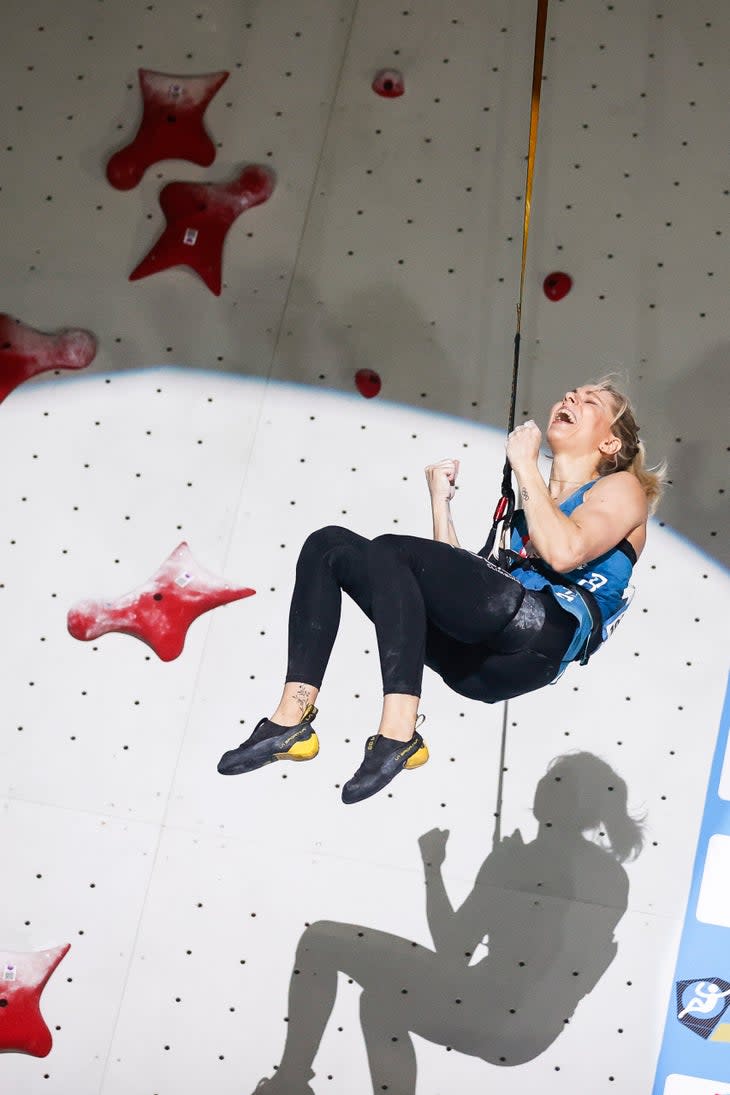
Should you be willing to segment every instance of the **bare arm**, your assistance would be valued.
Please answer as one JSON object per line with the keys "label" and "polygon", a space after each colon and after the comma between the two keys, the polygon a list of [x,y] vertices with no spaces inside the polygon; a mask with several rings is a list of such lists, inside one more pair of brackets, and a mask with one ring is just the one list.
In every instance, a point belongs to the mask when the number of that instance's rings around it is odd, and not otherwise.
{"label": "bare arm", "polygon": [[508,439],[507,454],[516,476],[533,548],[557,572],[567,572],[604,554],[646,521],[648,509],[646,497],[636,477],[628,472],[619,472],[599,479],[569,517],[563,514],[552,497],[538,469],[537,462],[541,435],[537,426],[531,422],[515,429]]}
{"label": "bare arm", "polygon": [[448,499],[438,501],[432,498],[433,535],[433,539],[440,542],[448,543],[455,547],[460,547],[453,523]]}
{"label": "bare arm", "polygon": [[450,544],[455,547],[460,547],[451,516],[450,503],[455,493],[455,483],[459,468],[459,460],[444,460],[436,464],[428,466],[425,471],[431,497],[431,501],[433,525],[433,537],[436,541]]}
{"label": "bare arm", "polygon": [[646,520],[647,514],[646,498],[636,478],[628,472],[620,472],[597,481],[570,517],[563,514],[550,495],[547,487],[535,466],[516,473],[532,545],[537,553],[558,572],[567,572],[602,555]]}

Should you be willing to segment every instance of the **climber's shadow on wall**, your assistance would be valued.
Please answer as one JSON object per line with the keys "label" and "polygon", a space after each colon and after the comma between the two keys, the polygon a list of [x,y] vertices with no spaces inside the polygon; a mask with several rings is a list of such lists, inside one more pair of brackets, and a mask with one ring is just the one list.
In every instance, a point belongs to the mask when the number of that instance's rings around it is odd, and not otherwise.
{"label": "climber's shadow on wall", "polygon": [[[261,1081],[256,1090],[269,1095],[307,1095],[312,1064],[335,1000],[338,970],[362,985],[360,1012],[374,1092],[409,1095],[416,1091],[416,1060],[411,1033],[498,1066],[513,1066],[535,1059],[555,1041],[583,996],[593,990],[617,953],[613,932],[627,907],[628,877],[620,863],[639,854],[642,846],[642,822],[628,815],[626,784],[604,761],[586,752],[557,757],[537,787],[533,809],[540,826],[536,838],[525,845],[519,830],[497,844],[483,863],[473,889],[460,908],[452,908],[442,876],[448,832],[433,828],[419,840],[426,878],[427,918],[435,949],[429,949],[407,939],[354,924],[321,921],[309,926],[300,939],[290,986],[287,1037],[282,1063],[271,1079]],[[585,834],[600,828],[608,847],[597,844]]]}

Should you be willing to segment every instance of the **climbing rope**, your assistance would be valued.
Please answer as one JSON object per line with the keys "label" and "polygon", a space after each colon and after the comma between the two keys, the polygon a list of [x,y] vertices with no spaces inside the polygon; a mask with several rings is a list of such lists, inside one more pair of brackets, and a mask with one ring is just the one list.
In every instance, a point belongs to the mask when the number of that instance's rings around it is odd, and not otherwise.
{"label": "climbing rope", "polygon": [[[528,159],[526,180],[522,240],[522,250],[511,390],[507,431],[508,435],[514,429],[520,353],[522,308],[523,304],[526,266],[540,106],[548,4],[548,0],[537,0],[537,10],[531,103]],[[515,505],[515,496],[512,484],[512,468],[507,458],[504,465],[500,499],[494,512],[493,523],[486,543],[480,554],[488,557],[494,554],[499,558],[499,547],[508,548]],[[497,801],[493,839],[493,847],[497,846],[501,839],[501,815],[503,795],[509,701],[505,701],[503,711]],[[502,528],[498,540],[497,531],[501,523]]]}
{"label": "climbing rope", "polygon": [[[524,293],[527,252],[530,223],[542,80],[548,0],[538,0],[535,39],[528,155],[523,222],[521,266],[511,388],[507,433],[511,433],[514,428],[521,339],[521,323]],[[503,470],[501,496],[494,511],[492,527],[486,543],[480,554],[487,556],[498,555],[499,545],[507,547],[515,505],[515,497],[512,485],[512,468],[507,458]],[[502,529],[497,541],[497,530],[501,523]]]}

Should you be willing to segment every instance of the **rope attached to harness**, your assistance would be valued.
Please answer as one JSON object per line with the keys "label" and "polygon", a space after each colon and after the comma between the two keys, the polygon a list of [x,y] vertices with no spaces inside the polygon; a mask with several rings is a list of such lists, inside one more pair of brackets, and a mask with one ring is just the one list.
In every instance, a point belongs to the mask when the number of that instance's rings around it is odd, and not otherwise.
{"label": "rope attached to harness", "polygon": [[[524,293],[527,252],[529,233],[539,118],[548,4],[548,0],[538,0],[532,87],[528,158],[522,238],[522,251],[516,331],[515,335],[512,379],[507,434],[514,429],[521,340],[521,321]],[[500,498],[494,511],[492,527],[485,544],[479,553],[487,557],[494,556],[498,561],[500,545],[507,548],[515,506],[515,496],[512,484],[512,470],[508,458],[504,466]],[[502,527],[499,542],[495,547],[500,523]]]}
{"label": "rope attached to harness", "polygon": [[[534,170],[537,141],[544,55],[548,0],[537,0],[537,11],[533,71],[528,159],[523,224],[521,268],[510,401],[507,433],[511,433],[514,428],[521,336],[521,322],[533,186]],[[487,558],[494,554],[499,561],[499,548],[508,549],[515,504],[511,465],[506,458],[503,472],[501,495],[494,512],[492,527],[485,544],[479,553]],[[509,704],[505,700],[503,712],[499,774],[493,845],[496,849],[501,840],[501,813],[503,797],[507,729]],[[497,531],[501,523],[502,527],[498,545],[496,549]]]}

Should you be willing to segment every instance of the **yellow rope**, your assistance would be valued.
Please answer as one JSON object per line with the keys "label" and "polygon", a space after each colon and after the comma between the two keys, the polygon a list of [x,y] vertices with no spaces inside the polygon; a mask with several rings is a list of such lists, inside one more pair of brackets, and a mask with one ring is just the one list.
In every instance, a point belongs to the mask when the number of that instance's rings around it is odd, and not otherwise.
{"label": "yellow rope", "polygon": [[523,299],[533,186],[534,170],[537,142],[544,55],[548,4],[548,0],[538,0],[531,105],[528,160],[523,225],[522,253],[518,315],[518,330],[519,332]]}
{"label": "yellow rope", "polygon": [[[521,322],[534,174],[538,129],[544,55],[548,0],[538,0],[536,26],[528,157],[523,226],[522,253],[519,299],[517,307],[517,321],[508,432],[514,428],[521,333]],[[497,847],[501,840],[501,814],[503,802],[505,759],[506,753],[509,701],[504,701],[498,783],[497,804],[492,846]],[[509,494],[514,507],[514,495],[511,485],[511,467],[506,460],[503,478],[501,504]],[[493,544],[497,525],[496,513],[490,538]],[[503,525],[503,534],[508,542],[509,526]],[[483,551],[490,546],[489,540]]]}

